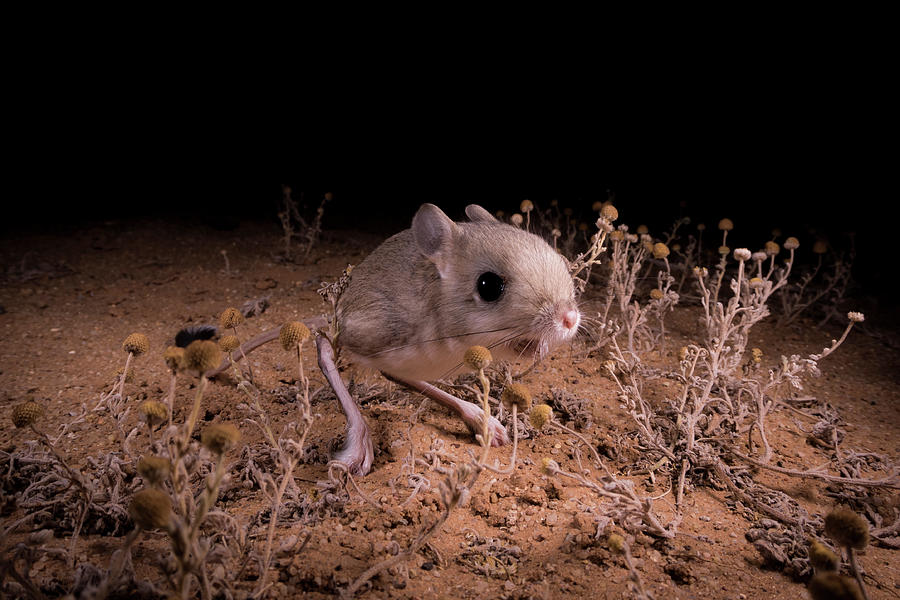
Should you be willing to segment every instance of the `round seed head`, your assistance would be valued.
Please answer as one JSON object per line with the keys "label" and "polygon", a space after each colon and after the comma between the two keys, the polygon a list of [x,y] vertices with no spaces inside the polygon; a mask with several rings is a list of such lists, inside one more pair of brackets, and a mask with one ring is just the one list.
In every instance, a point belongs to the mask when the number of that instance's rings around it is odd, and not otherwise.
{"label": "round seed head", "polygon": [[480,370],[485,368],[492,362],[492,356],[489,350],[485,347],[475,345],[477,346],[471,346],[465,353],[463,362],[468,367],[474,370]]}
{"label": "round seed head", "polygon": [[529,200],[526,199],[521,202],[520,207],[520,211],[523,213],[528,213],[532,211],[534,207],[533,203]]}
{"label": "round seed head", "polygon": [[612,204],[604,204],[599,214],[611,222],[618,219],[618,212],[616,208]]}
{"label": "round seed head", "polygon": [[288,351],[294,349],[299,344],[309,338],[310,332],[307,326],[302,323],[297,321],[285,323],[280,332],[280,342],[283,348]]}
{"label": "round seed head", "polygon": [[217,367],[222,363],[222,352],[216,343],[208,340],[197,340],[186,346],[184,353],[184,368],[194,371],[199,371],[201,374]]}
{"label": "round seed head", "polygon": [[679,350],[678,355],[680,361],[684,361],[688,356],[689,350],[686,346],[682,346]]}
{"label": "round seed head", "polygon": [[17,428],[22,428],[30,426],[36,422],[43,414],[43,408],[36,402],[30,400],[14,407],[12,414],[13,425]]}
{"label": "round seed head", "polygon": [[667,245],[661,242],[658,242],[653,245],[652,250],[653,256],[657,259],[661,259],[665,258],[669,255],[670,251]]}
{"label": "round seed head", "polygon": [[754,252],[751,256],[752,260],[759,262],[765,260],[767,256],[765,252],[763,251],[756,251],[758,252]]}
{"label": "round seed head", "polygon": [[664,296],[663,291],[657,288],[655,288],[650,291],[650,295],[651,299],[655,300],[659,300],[663,298]]}
{"label": "round seed head", "polygon": [[749,284],[750,289],[754,290],[763,289],[765,285],[764,280],[758,277],[754,277],[750,279]]}
{"label": "round seed head", "polygon": [[813,600],[862,600],[862,596],[855,581],[847,577],[842,576],[834,572],[823,572],[815,575],[810,581],[808,585],[808,590]]}
{"label": "round seed head", "polygon": [[718,248],[718,253],[723,256],[727,256],[730,252],[730,248],[726,246],[723,245]]}
{"label": "round seed head", "polygon": [[525,385],[513,383],[506,386],[501,395],[501,401],[510,411],[514,404],[520,413],[530,410],[532,399],[530,392]]}
{"label": "round seed head", "polygon": [[724,218],[719,221],[718,227],[720,230],[727,231],[731,231],[734,227],[733,222],[728,218]]}
{"label": "round seed head", "polygon": [[615,533],[611,533],[608,537],[607,542],[609,547],[611,551],[615,553],[620,554],[624,553],[625,541],[623,537],[619,534]]}
{"label": "round seed head", "polygon": [[587,223],[584,222],[580,222],[578,225],[578,230],[583,232],[586,231],[587,231],[588,227]]}
{"label": "round seed head", "polygon": [[168,346],[163,354],[163,358],[168,368],[174,372],[183,368],[184,354],[184,348],[176,346]]}
{"label": "round seed head", "polygon": [[777,255],[780,251],[780,247],[776,242],[772,241],[767,241],[764,246],[764,250],[767,256],[773,256]]}
{"label": "round seed head", "polygon": [[825,241],[821,240],[817,240],[813,245],[812,251],[816,254],[824,254],[827,250],[827,245]]}
{"label": "round seed head", "polygon": [[865,318],[863,313],[851,311],[852,312],[848,312],[848,319],[853,322],[864,322]]}
{"label": "round seed head", "polygon": [[596,212],[597,212],[601,211],[604,205],[604,203],[598,200],[599,201],[595,201],[592,205],[592,210]]}
{"label": "round seed head", "polygon": [[799,240],[795,237],[788,237],[784,243],[784,247],[789,250],[797,249],[799,246]]}
{"label": "round seed head", "polygon": [[238,337],[234,335],[225,335],[218,342],[219,346],[224,353],[229,353],[236,349],[240,344]]}
{"label": "round seed head", "polygon": [[751,351],[752,359],[754,363],[760,363],[762,358],[764,354],[762,350],[758,347],[754,347]]}
{"label": "round seed head", "polygon": [[697,230],[702,232],[703,231],[706,229],[706,225],[703,223],[698,223],[696,227],[697,227]]}
{"label": "round seed head", "polygon": [[839,508],[829,513],[825,518],[825,533],[841,546],[859,549],[865,548],[869,540],[869,530],[868,525],[863,518],[855,512],[847,509]]}
{"label": "round seed head", "polygon": [[149,530],[168,527],[172,514],[172,505],[168,494],[156,489],[149,488],[137,492],[132,499],[128,511],[133,521],[142,528]]}
{"label": "round seed head", "polygon": [[734,250],[734,255],[735,259],[742,262],[750,259],[752,255],[749,249],[743,248],[739,248]]}
{"label": "round seed head", "polygon": [[610,239],[614,241],[623,241],[625,237],[625,233],[624,232],[620,230],[615,230],[617,231],[613,231],[610,235]]}
{"label": "round seed head", "polygon": [[497,219],[502,220],[505,216],[505,211],[501,210],[499,210],[495,213],[497,218]]}
{"label": "round seed head", "polygon": [[229,423],[224,423],[220,424],[214,424],[205,428],[201,435],[201,444],[214,454],[222,454],[231,448],[240,438],[240,432],[235,426]]}
{"label": "round seed head", "polygon": [[156,486],[161,485],[169,475],[171,471],[171,464],[168,459],[157,456],[142,457],[139,461],[137,467],[138,474],[151,485]]}
{"label": "round seed head", "polygon": [[124,341],[122,346],[125,351],[133,354],[136,356],[143,354],[149,350],[149,341],[146,335],[139,333],[131,333]]}
{"label": "round seed head", "polygon": [[546,404],[538,404],[531,409],[529,417],[530,422],[535,429],[540,430],[543,428],[548,421],[552,420],[552,410],[550,406]]}
{"label": "round seed head", "polygon": [[244,322],[244,316],[238,309],[231,307],[222,312],[219,318],[221,327],[224,329],[232,328]]}
{"label": "round seed head", "polygon": [[[132,383],[134,380],[135,373],[133,368],[129,368],[125,376],[125,383]],[[116,370],[116,380],[122,375],[123,371],[123,367],[121,367]]]}
{"label": "round seed head", "polygon": [[817,572],[830,571],[837,571],[840,563],[839,557],[820,541],[816,540],[811,540],[808,551],[810,562]]}
{"label": "round seed head", "polygon": [[637,227],[636,232],[639,235],[644,235],[649,233],[649,230],[647,226],[643,224],[642,224]]}
{"label": "round seed head", "polygon": [[523,216],[519,213],[514,213],[510,218],[511,223],[516,226],[521,226],[524,220]]}
{"label": "round seed head", "polygon": [[548,475],[552,475],[560,470],[559,464],[554,460],[544,456],[541,460],[541,470],[543,474]]}
{"label": "round seed head", "polygon": [[573,209],[570,207],[568,207],[563,209],[563,214],[568,217],[572,216],[573,212]]}
{"label": "round seed head", "polygon": [[142,403],[139,407],[139,411],[143,420],[151,427],[163,422],[167,417],[168,412],[166,406],[160,402],[150,400]]}
{"label": "round seed head", "polygon": [[561,236],[561,232],[558,228],[554,228],[551,233],[551,236],[555,238],[559,238]]}

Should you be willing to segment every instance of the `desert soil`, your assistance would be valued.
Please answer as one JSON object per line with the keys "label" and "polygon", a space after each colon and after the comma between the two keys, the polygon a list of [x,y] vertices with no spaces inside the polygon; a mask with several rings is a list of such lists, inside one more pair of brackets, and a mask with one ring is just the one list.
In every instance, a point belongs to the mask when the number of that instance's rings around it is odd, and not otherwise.
{"label": "desert soil", "polygon": [[[152,342],[150,352],[134,361],[135,379],[124,387],[130,402],[164,398],[170,376],[161,357],[180,326],[214,322],[223,309],[268,296],[269,309],[240,326],[243,337],[326,312],[316,289],[322,281],[334,281],[348,263],[358,264],[381,238],[346,231],[329,233],[305,261],[287,262],[277,259],[282,247],[277,224],[245,223],[226,231],[155,220],[125,220],[50,231],[5,233],[1,244],[0,332],[0,447],[8,456],[35,436],[11,425],[12,406],[30,397],[46,407],[40,427],[52,433],[108,391],[125,360],[121,342],[132,332],[144,332]],[[544,431],[523,440],[513,475],[482,475],[467,506],[456,509],[432,543],[398,569],[378,576],[362,596],[372,598],[627,598],[629,577],[621,556],[610,552],[606,539],[613,526],[598,535],[590,510],[603,504],[600,498],[569,481],[541,474],[541,459],[546,456],[575,471],[577,441],[562,432]],[[374,374],[348,372],[375,438],[375,462],[371,473],[356,482],[369,497],[392,508],[388,513],[368,504],[352,488],[349,501],[305,524],[295,515],[282,516],[276,541],[308,538],[304,547],[276,555],[268,596],[330,598],[373,564],[402,547],[439,515],[438,484],[444,476],[420,464],[416,469],[431,486],[404,505],[413,490],[403,468],[411,440],[418,455],[440,446],[445,467],[478,448],[465,426],[441,408],[403,390]],[[721,598],[795,599],[808,597],[804,585],[767,563],[744,534],[764,517],[739,508],[727,490],[711,485],[688,489],[689,508],[674,540],[662,541],[639,533],[631,547],[646,588],[658,599]],[[878,334],[877,314],[871,314],[835,354],[821,361],[822,377],[805,379],[800,395],[831,403],[843,418],[843,449],[882,454],[895,465],[900,461],[900,403],[897,347]],[[590,402],[591,422],[581,433],[602,450],[611,470],[633,481],[642,495],[659,497],[652,505],[666,523],[673,513],[668,473],[629,476],[641,454],[632,419],[620,405],[613,382],[603,373],[603,355],[582,356],[582,341],[557,351],[522,380],[540,401],[559,389]],[[300,488],[313,498],[328,475],[327,458],[343,441],[344,417],[316,367],[313,344],[306,345],[303,359],[312,378],[314,425],[307,442],[308,459],[295,473]],[[254,379],[277,432],[297,415],[290,391],[296,366],[278,344],[269,344],[249,356]],[[817,353],[844,329],[841,322],[819,329],[803,318],[787,328],[775,328],[769,319],[754,330],[751,344],[764,350],[764,364],[776,365],[781,355]],[[827,463],[831,450],[807,442],[809,421],[779,409],[770,418],[769,432],[780,465],[800,469]],[[122,451],[107,413],[96,412],[59,442],[72,465],[88,471],[87,457]],[[237,518],[259,548],[268,522],[268,503],[261,491],[234,473],[216,506]],[[264,437],[249,422],[232,377],[216,379],[207,391],[201,426],[227,420],[240,426],[242,446],[264,446]],[[872,543],[859,556],[872,598],[900,598],[900,562],[897,551]],[[812,515],[823,515],[836,505],[835,488],[825,483],[758,471],[757,480],[796,499]],[[143,533],[132,550],[135,573],[164,591],[168,589],[158,564],[169,548],[162,532]],[[679,306],[669,319],[665,350],[646,356],[648,363],[673,366],[678,348],[696,336],[697,306]],[[58,555],[43,553],[27,574],[50,597],[70,587],[73,573]],[[126,531],[113,535],[87,534],[78,542],[76,561],[105,569]],[[233,586],[239,596],[254,591],[259,572],[253,561],[235,565]],[[183,418],[195,389],[184,379],[178,387],[176,418]],[[2,524],[21,516],[11,490],[4,490]],[[0,542],[3,552],[27,538],[27,528]],[[648,382],[648,392],[659,402],[666,393],[664,381]],[[43,546],[68,549],[66,533],[58,532]],[[144,426],[131,446],[140,455],[149,442]],[[140,478],[131,473],[124,497],[143,487]],[[505,466],[511,457],[508,445],[491,453]],[[887,490],[886,503],[897,510],[897,490]],[[241,447],[230,451],[229,462],[237,469]],[[588,293],[583,309],[589,315],[593,301]],[[137,425],[136,410],[131,411],[129,426]]]}

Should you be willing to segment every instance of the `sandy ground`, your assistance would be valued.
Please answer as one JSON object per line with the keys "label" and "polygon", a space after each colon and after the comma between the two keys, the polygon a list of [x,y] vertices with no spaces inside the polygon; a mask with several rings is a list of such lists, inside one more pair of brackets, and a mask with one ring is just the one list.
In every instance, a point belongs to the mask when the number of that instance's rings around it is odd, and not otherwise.
{"label": "sandy ground", "polygon": [[[335,280],[347,263],[358,263],[380,238],[332,231],[307,260],[296,264],[276,260],[282,244],[274,224],[243,224],[233,230],[197,229],[161,221],[104,222],[67,232],[7,234],[0,245],[2,275],[0,327],[0,446],[8,457],[35,436],[11,426],[11,407],[31,396],[46,408],[40,427],[51,434],[86,407],[93,408],[125,362],[121,343],[131,332],[143,332],[151,342],[150,352],[134,361],[135,379],[124,387],[130,403],[163,398],[170,378],[161,354],[183,324],[213,323],[223,309],[267,296],[269,309],[240,326],[244,337],[326,311],[316,290],[320,282]],[[548,456],[573,471],[585,451],[571,435],[546,430],[521,441],[516,469],[512,475],[483,474],[467,505],[457,509],[427,547],[392,572],[378,576],[366,598],[627,598],[629,575],[621,556],[610,551],[606,539],[613,526],[596,535],[601,498],[574,483],[542,474],[541,459]],[[348,372],[375,439],[374,470],[357,483],[367,495],[391,508],[382,512],[352,491],[349,499],[304,515],[302,508],[281,515],[275,548],[287,540],[299,543],[275,556],[271,596],[331,597],[370,566],[402,547],[439,515],[438,485],[444,476],[420,464],[417,469],[429,486],[407,502],[413,491],[403,460],[413,447],[418,456],[433,448],[443,453],[443,467],[478,448],[465,426],[444,410],[374,375]],[[727,489],[709,482],[688,488],[689,507],[676,537],[666,541],[639,533],[630,546],[645,588],[657,598],[806,598],[804,584],[765,561],[745,535],[765,517],[739,507]],[[822,377],[805,380],[802,394],[831,404],[841,414],[845,435],[841,449],[882,454],[895,464],[900,458],[900,401],[897,345],[865,331],[877,331],[876,314],[869,314],[865,326],[853,331],[845,345],[821,363]],[[583,341],[558,351],[523,379],[540,401],[562,390],[585,402],[590,418],[581,431],[601,451],[612,470],[634,482],[640,494],[655,497],[654,509],[666,523],[672,516],[670,473],[631,475],[642,456],[631,417],[621,408],[614,385],[602,368],[603,355],[580,355]],[[319,497],[328,478],[327,458],[343,439],[344,417],[318,371],[310,344],[303,356],[312,379],[314,424],[307,441],[308,461],[296,470],[297,483],[308,499]],[[296,366],[276,343],[250,355],[254,379],[277,432],[297,415],[291,391]],[[228,454],[233,476],[224,487],[217,507],[233,516],[250,537],[250,547],[260,547],[269,516],[268,501],[240,470],[247,467],[240,447]],[[775,365],[782,354],[819,352],[844,326],[834,322],[821,330],[803,319],[781,330],[766,322],[755,329],[750,343],[764,349],[764,364]],[[811,423],[786,410],[775,410],[768,425],[778,464],[795,469],[827,463],[831,451],[806,441]],[[90,472],[88,458],[121,451],[108,414],[96,412],[60,440],[59,447],[74,467]],[[266,443],[241,406],[244,398],[230,377],[214,381],[206,395],[201,425],[223,421],[236,422],[242,433],[241,447],[260,447]],[[900,562],[896,551],[873,543],[860,556],[871,598],[900,598]],[[835,504],[835,486],[758,470],[756,480],[791,496],[812,515],[825,515]],[[169,547],[160,532],[143,533],[132,549],[136,577],[168,590],[160,568]],[[647,363],[674,366],[678,347],[696,336],[697,306],[680,306],[670,318],[665,352],[647,355]],[[28,574],[47,596],[61,595],[72,586],[73,569],[53,553],[39,553]],[[105,569],[130,524],[114,534],[87,532],[78,543],[75,562]],[[239,597],[254,590],[260,573],[254,561],[238,557],[225,573]],[[1,518],[5,525],[23,514],[14,497],[22,489],[6,481]],[[186,379],[178,384],[176,418],[185,416],[194,391]],[[59,530],[42,547],[68,549],[68,534]],[[897,511],[897,489],[881,492],[885,512]],[[1,543],[4,553],[28,537],[27,526]],[[666,393],[666,381],[647,381],[648,393],[659,401]],[[132,473],[121,493],[126,500],[143,483]],[[131,444],[140,455],[149,445],[145,426]],[[496,449],[491,456],[508,465],[509,446]],[[583,308],[587,315],[594,301],[588,293]],[[134,409],[127,424],[138,425]],[[873,468],[867,476],[886,476]]]}

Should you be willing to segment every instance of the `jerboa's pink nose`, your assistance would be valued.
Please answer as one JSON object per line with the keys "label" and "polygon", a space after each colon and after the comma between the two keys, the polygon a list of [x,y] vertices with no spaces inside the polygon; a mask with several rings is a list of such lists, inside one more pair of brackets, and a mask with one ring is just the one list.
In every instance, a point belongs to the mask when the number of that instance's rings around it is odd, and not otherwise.
{"label": "jerboa's pink nose", "polygon": [[562,322],[564,327],[571,330],[577,326],[579,317],[577,310],[569,309],[563,313],[562,318]]}

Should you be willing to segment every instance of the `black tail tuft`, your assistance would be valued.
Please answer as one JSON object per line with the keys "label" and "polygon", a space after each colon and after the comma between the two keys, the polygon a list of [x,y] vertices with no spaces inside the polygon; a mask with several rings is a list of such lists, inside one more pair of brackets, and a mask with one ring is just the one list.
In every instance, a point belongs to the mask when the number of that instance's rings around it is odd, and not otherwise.
{"label": "black tail tuft", "polygon": [[175,341],[176,346],[184,348],[188,346],[191,342],[198,340],[208,340],[214,338],[218,333],[217,327],[210,325],[187,326],[181,330],[176,334]]}

